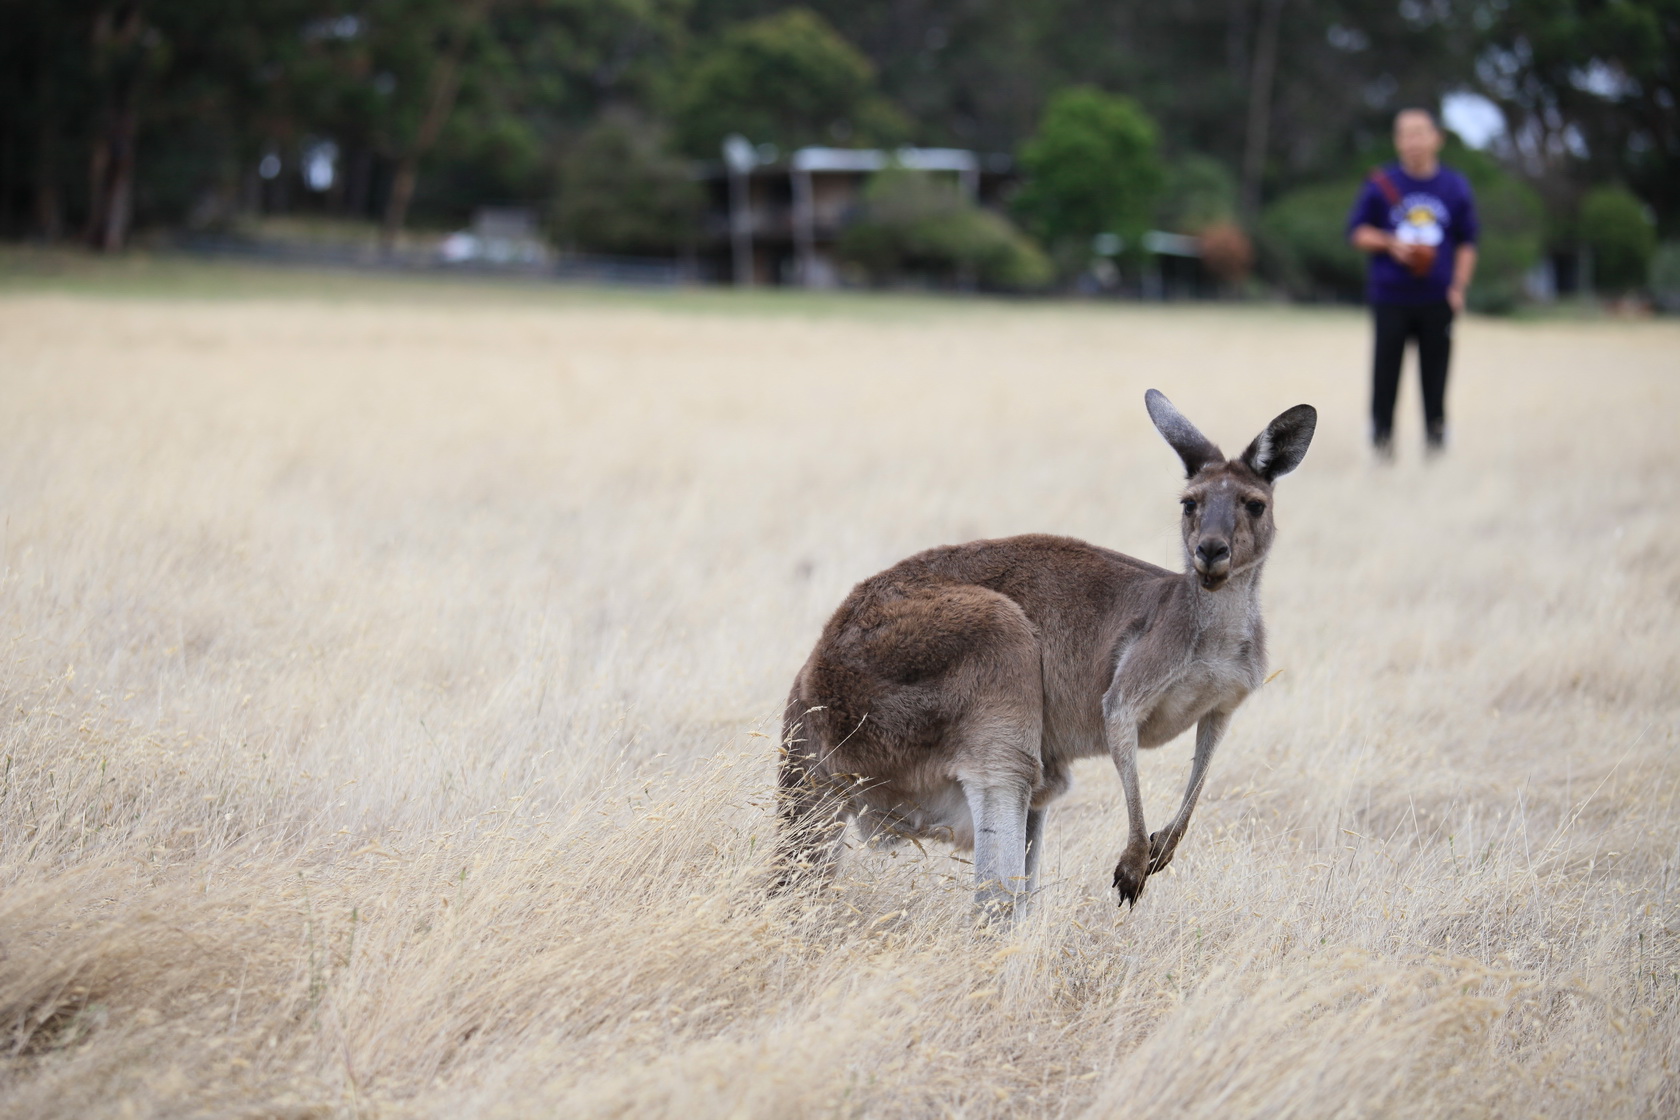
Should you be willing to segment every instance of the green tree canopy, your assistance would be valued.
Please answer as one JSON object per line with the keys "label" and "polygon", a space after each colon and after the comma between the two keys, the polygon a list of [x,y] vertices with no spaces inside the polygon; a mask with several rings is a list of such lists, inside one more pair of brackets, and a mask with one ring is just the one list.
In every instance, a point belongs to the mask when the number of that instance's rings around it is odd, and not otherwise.
{"label": "green tree canopy", "polygon": [[1587,183],[1621,180],[1654,206],[1666,235],[1680,234],[1680,4],[1673,0],[1526,0],[1522,3],[1474,5],[1487,19],[1477,72],[1482,88],[1502,105],[1517,134],[1526,136],[1529,159],[1545,161],[1547,172]]}
{"label": "green tree canopy", "polygon": [[690,178],[686,162],[665,150],[659,130],[629,113],[610,113],[581,137],[566,160],[561,176],[555,215],[556,231],[562,240],[585,250],[629,254],[670,254],[680,250],[692,237],[700,203],[698,185]]}
{"label": "green tree canopy", "polygon": [[1036,133],[1021,150],[1020,161],[1028,179],[1015,204],[1037,237],[1064,251],[1081,250],[1095,234],[1111,230],[1134,245],[1153,219],[1165,178],[1154,123],[1135,102],[1087,86],[1064,90],[1051,99]]}
{"label": "green tree canopy", "polygon": [[1581,203],[1580,234],[1591,253],[1593,284],[1603,292],[1620,293],[1645,287],[1656,243],[1656,231],[1641,201],[1624,187],[1601,187],[1588,192]]}
{"label": "green tree canopy", "polygon": [[755,143],[772,143],[784,150],[815,144],[885,145],[902,142],[909,133],[905,119],[876,91],[872,64],[822,19],[806,9],[796,8],[730,28],[697,61],[682,84],[674,114],[679,147],[700,158],[716,158],[724,137],[737,132]]}

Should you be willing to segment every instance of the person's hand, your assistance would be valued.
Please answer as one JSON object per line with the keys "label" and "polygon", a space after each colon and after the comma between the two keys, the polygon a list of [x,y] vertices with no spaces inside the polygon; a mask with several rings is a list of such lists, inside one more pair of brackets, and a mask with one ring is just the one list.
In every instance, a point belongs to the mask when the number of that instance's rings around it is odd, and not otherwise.
{"label": "person's hand", "polygon": [[1462,313],[1465,305],[1465,293],[1462,287],[1455,285],[1448,289],[1446,297],[1450,307],[1456,313]]}

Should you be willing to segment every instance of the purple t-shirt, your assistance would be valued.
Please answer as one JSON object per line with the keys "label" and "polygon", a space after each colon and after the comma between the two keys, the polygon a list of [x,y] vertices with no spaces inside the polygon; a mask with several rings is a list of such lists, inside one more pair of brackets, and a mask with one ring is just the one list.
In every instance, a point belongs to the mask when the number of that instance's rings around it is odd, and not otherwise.
{"label": "purple t-shirt", "polygon": [[1400,197],[1397,205],[1391,205],[1377,184],[1367,179],[1350,213],[1347,226],[1349,236],[1358,225],[1369,225],[1397,235],[1401,241],[1433,245],[1437,251],[1431,272],[1419,278],[1387,253],[1370,253],[1368,297],[1372,303],[1417,305],[1443,301],[1452,281],[1457,246],[1477,243],[1478,225],[1474,199],[1468,182],[1457,172],[1441,165],[1432,178],[1421,180],[1410,177],[1397,163],[1382,169]]}

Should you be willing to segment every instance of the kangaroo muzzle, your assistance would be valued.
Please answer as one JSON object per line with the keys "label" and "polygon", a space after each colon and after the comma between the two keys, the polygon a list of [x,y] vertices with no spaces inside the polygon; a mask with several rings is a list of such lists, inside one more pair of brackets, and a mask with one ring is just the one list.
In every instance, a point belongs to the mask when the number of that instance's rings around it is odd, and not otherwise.
{"label": "kangaroo muzzle", "polygon": [[1218,588],[1230,575],[1232,567],[1232,538],[1235,532],[1236,511],[1234,501],[1226,494],[1216,494],[1206,503],[1190,560],[1204,589]]}
{"label": "kangaroo muzzle", "polygon": [[1204,588],[1210,589],[1221,584],[1229,577],[1231,570],[1231,550],[1228,540],[1204,537],[1198,543],[1193,554],[1193,564]]}

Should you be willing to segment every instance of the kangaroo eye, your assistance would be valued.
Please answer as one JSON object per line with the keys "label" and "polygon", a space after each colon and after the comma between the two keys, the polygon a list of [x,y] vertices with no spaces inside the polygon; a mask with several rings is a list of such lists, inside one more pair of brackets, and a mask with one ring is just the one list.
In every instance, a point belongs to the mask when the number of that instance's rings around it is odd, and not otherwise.
{"label": "kangaroo eye", "polygon": [[1186,515],[1194,514],[1198,505],[1195,499],[1184,499],[1181,503],[1183,510]]}
{"label": "kangaroo eye", "polygon": [[1249,501],[1246,505],[1247,510],[1252,517],[1258,518],[1264,514],[1266,507],[1264,503],[1259,501]]}

